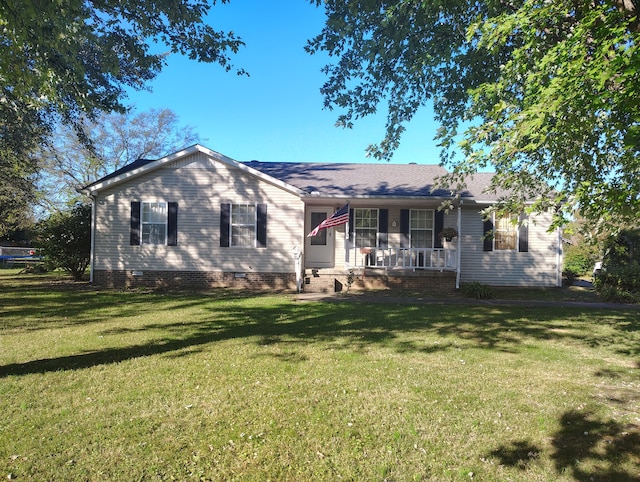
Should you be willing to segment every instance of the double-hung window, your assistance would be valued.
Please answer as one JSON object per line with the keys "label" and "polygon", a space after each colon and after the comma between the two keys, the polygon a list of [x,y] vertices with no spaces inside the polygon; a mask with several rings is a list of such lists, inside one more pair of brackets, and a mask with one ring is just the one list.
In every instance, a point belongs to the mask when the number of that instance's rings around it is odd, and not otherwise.
{"label": "double-hung window", "polygon": [[358,247],[377,247],[378,221],[378,209],[370,209],[356,208],[354,211],[354,224],[355,246]]}
{"label": "double-hung window", "polygon": [[494,225],[494,250],[516,250],[517,245],[518,231],[517,223],[518,219],[516,215],[508,213],[501,216],[495,216]]}
{"label": "double-hung window", "polygon": [[231,246],[246,247],[251,247],[255,246],[256,232],[256,208],[255,204],[231,204]]}
{"label": "double-hung window", "polygon": [[131,201],[130,230],[130,245],[161,245],[176,246],[178,234],[178,202],[155,201],[151,202],[143,201]]}
{"label": "double-hung window", "polygon": [[220,218],[220,247],[247,247],[251,248],[255,247],[264,248],[267,246],[267,205],[259,203],[225,203],[221,205]]}
{"label": "double-hung window", "polygon": [[433,248],[434,230],[434,210],[416,209],[411,209],[409,222],[410,226],[410,242],[412,248]]}
{"label": "double-hung window", "polygon": [[500,215],[494,213],[493,217],[484,221],[484,251],[508,251],[529,252],[528,233],[528,220],[525,214],[518,215],[511,213]]}
{"label": "double-hung window", "polygon": [[161,245],[166,244],[167,224],[167,202],[142,202],[141,223],[142,244],[152,244]]}

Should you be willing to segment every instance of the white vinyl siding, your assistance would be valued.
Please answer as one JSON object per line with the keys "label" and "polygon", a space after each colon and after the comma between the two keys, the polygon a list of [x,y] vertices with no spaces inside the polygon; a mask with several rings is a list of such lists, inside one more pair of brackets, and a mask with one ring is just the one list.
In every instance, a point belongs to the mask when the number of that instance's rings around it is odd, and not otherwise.
{"label": "white vinyl siding", "polygon": [[512,250],[503,250],[483,251],[484,224],[478,206],[466,209],[462,209],[461,225],[461,283],[467,283],[477,281],[487,285],[504,286],[557,286],[558,236],[547,232],[551,222],[551,214],[531,216],[528,223],[528,252],[520,252],[516,249]]}
{"label": "white vinyl siding", "polygon": [[[257,177],[211,158],[203,153],[196,153],[147,174],[100,193],[96,202],[95,270],[142,270],[252,272],[292,273],[294,269],[292,250],[296,244],[301,250],[304,245],[304,205],[297,195]],[[179,205],[179,246],[153,245],[130,246],[130,202],[141,197],[146,202],[176,201]],[[250,202],[256,206],[260,203],[268,204],[267,249],[252,246],[241,249],[220,248],[220,203],[245,204]]]}

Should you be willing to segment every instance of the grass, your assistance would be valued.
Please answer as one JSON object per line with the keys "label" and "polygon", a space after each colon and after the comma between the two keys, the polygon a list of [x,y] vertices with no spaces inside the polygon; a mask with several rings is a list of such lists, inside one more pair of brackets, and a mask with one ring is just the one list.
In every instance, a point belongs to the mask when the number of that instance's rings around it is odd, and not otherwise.
{"label": "grass", "polygon": [[348,300],[338,303],[300,302],[290,295],[245,295],[239,292],[177,293],[100,290],[48,276],[18,276],[15,270],[0,270],[0,477],[19,480],[435,480],[514,480],[519,481],[640,480],[640,310],[627,309],[598,310],[584,307],[455,305],[369,304]]}

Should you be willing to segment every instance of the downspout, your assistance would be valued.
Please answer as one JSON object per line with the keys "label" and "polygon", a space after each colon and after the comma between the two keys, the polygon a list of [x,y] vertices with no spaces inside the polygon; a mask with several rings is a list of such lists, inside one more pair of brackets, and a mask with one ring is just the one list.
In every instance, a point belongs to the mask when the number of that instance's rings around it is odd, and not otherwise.
{"label": "downspout", "polygon": [[462,235],[461,226],[461,209],[463,202],[461,198],[458,203],[457,212],[457,228],[458,234],[457,238],[456,259],[456,289],[460,289],[461,265],[461,239]]}
{"label": "downspout", "polygon": [[96,210],[97,202],[97,196],[90,194],[92,201],[92,214],[91,229],[90,252],[90,283],[93,284],[94,280],[94,271],[95,249],[95,233],[97,222],[97,208]]}
{"label": "downspout", "polygon": [[556,286],[561,288],[562,284],[562,271],[563,257],[562,236],[562,232],[560,228],[557,228],[557,234],[558,232],[557,240],[558,246],[557,244],[556,263]]}

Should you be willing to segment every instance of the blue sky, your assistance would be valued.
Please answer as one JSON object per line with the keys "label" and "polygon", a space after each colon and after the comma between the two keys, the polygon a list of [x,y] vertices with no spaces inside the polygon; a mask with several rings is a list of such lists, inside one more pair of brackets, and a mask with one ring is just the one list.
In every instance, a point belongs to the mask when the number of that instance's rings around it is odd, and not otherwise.
{"label": "blue sky", "polygon": [[[137,112],[155,108],[169,108],[179,116],[181,124],[193,126],[202,139],[205,146],[240,161],[248,160],[306,162],[382,162],[366,157],[365,150],[369,144],[379,142],[384,135],[385,115],[381,114],[358,121],[353,129],[347,130],[333,126],[340,112],[323,110],[323,99],[319,91],[326,78],[320,71],[330,58],[323,56],[307,54],[303,48],[307,40],[320,32],[324,23],[324,11],[311,5],[305,0],[281,0],[274,2],[259,0],[233,0],[228,4],[217,4],[211,9],[208,21],[215,29],[236,32],[247,45],[232,57],[234,65],[249,71],[250,77],[227,73],[218,65],[198,63],[177,55],[171,55],[163,72],[150,84],[152,92],[130,92],[128,103],[135,105]],[[439,151],[433,139],[437,128],[430,109],[425,107],[409,125],[392,162],[435,164],[439,162]]]}

